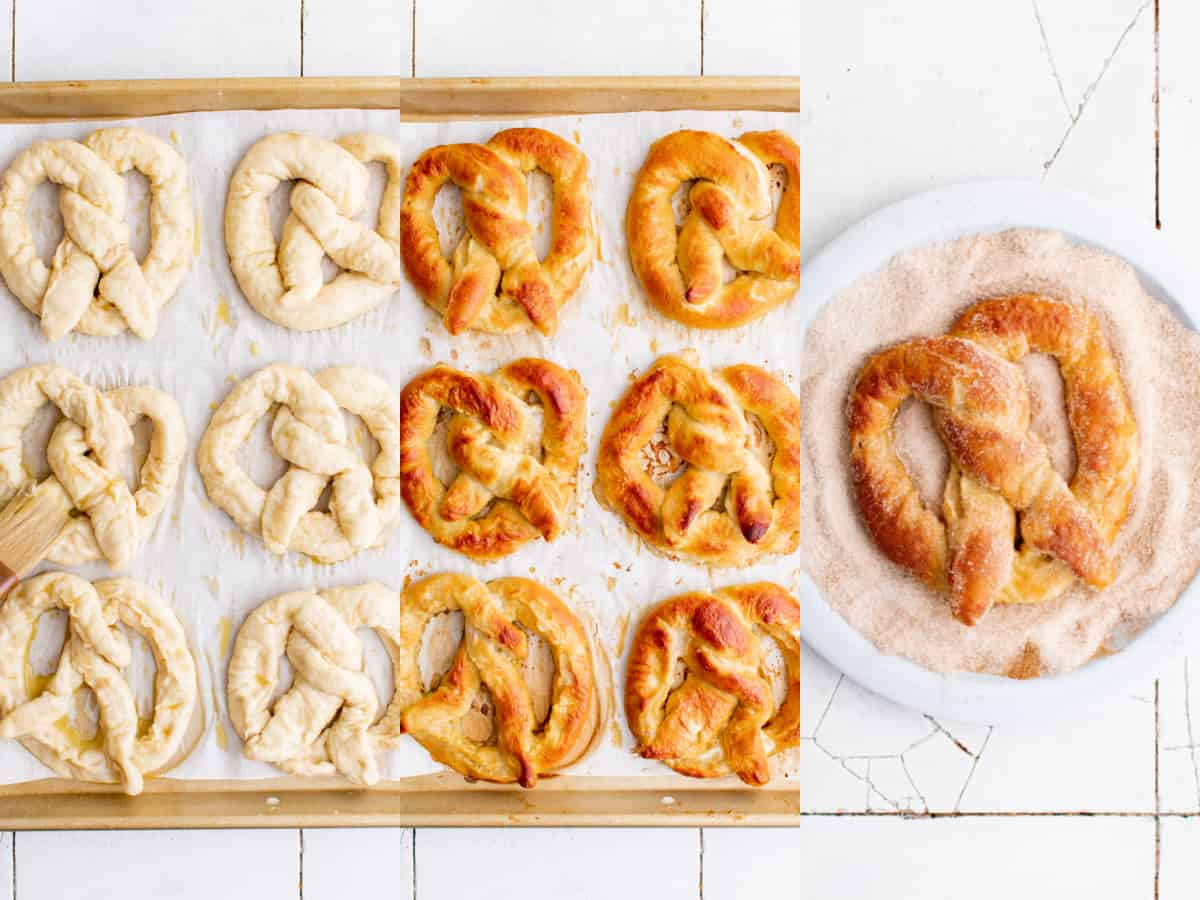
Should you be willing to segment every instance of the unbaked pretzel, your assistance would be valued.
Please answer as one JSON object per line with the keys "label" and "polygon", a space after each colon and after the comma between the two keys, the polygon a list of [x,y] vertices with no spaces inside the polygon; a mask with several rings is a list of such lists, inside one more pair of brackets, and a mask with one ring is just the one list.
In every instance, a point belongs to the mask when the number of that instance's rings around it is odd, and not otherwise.
{"label": "unbaked pretzel", "polygon": [[[397,289],[403,276],[398,244],[403,171],[399,148],[387,138],[372,134],[351,134],[333,142],[298,133],[276,133],[260,140],[244,155],[230,183],[225,216],[226,248],[239,286],[254,310],[278,324],[304,332],[335,327],[359,316],[387,300]],[[379,211],[377,231],[353,219],[365,207],[369,177],[367,163],[383,162],[387,179]],[[277,248],[270,220],[269,199],[282,182],[296,180],[290,196],[291,209]],[[326,284],[321,263],[327,254],[343,271]]]}
{"label": "unbaked pretzel", "polygon": [[[80,515],[71,518],[46,556],[59,565],[76,565],[104,558],[113,569],[124,568],[147,539],[177,482],[186,453],[186,433],[179,406],[169,395],[148,386],[128,386],[101,393],[63,368],[52,364],[21,369],[0,381],[0,508],[34,480],[24,467],[22,435],[43,405],[53,403],[65,416],[51,435],[46,453],[53,480],[69,497]],[[138,489],[132,492],[120,471],[120,456],[132,448],[132,426],[144,417],[153,425],[149,450],[141,466]]]}
{"label": "unbaked pretzel", "polygon": [[[244,530],[263,539],[271,553],[300,552],[324,563],[341,562],[362,550],[382,543],[399,513],[399,413],[397,395],[383,379],[359,367],[332,367],[314,375],[293,366],[270,365],[237,384],[214,414],[198,450],[199,467],[209,498]],[[236,456],[256,424],[278,404],[270,436],[276,453],[289,463],[288,471],[266,492],[243,470]],[[342,410],[360,417],[380,448],[369,468],[350,441]],[[331,488],[329,513],[314,509],[327,486]]]}
{"label": "unbaked pretzel", "polygon": [[[486,584],[464,575],[440,574],[410,585],[401,597],[401,649],[396,661],[395,700],[402,706],[402,725],[436,760],[471,778],[534,787],[539,777],[567,767],[586,753],[602,720],[590,642],[581,622],[558,596],[540,584],[523,578],[502,578]],[[450,666],[437,685],[425,691],[419,663],[425,630],[433,616],[459,609],[464,614],[465,635]],[[537,721],[531,695],[521,673],[528,651],[527,631],[547,641],[555,662],[550,708],[543,723]],[[483,687],[487,690],[493,705],[495,740],[481,742],[463,730],[463,721]]]}
{"label": "unbaked pretzel", "polygon": [[[0,738],[16,738],[44,764],[63,776],[91,782],[121,783],[126,794],[140,794],[145,776],[168,769],[182,760],[197,699],[198,687],[196,667],[182,625],[167,603],[149,587],[126,578],[91,583],[66,573],[49,573],[26,580],[9,594],[0,611]],[[40,616],[53,609],[64,609],[69,617],[68,633],[55,672],[40,695],[31,695],[29,653]],[[121,671],[131,662],[131,647],[118,622],[143,636],[155,656],[154,709],[150,722],[140,722],[135,697]],[[68,719],[77,691],[89,687],[97,700],[102,748],[91,748],[74,735]]]}
{"label": "unbaked pretzel", "polygon": [[[227,691],[230,719],[244,743],[244,755],[299,775],[324,775],[340,773],[353,783],[371,785],[379,780],[378,754],[398,743],[402,736],[400,695],[397,691],[377,722],[378,697],[364,666],[363,646],[355,630],[363,626],[374,630],[391,656],[394,671],[400,672],[400,607],[397,593],[376,582],[315,592],[307,590],[280,595],[256,608],[238,631],[229,665]],[[286,653],[293,672],[291,686],[277,699],[272,700],[279,680],[278,660]]]}
{"label": "unbaked pretzel", "polygon": [[[848,407],[853,485],[864,522],[882,551],[933,588],[950,596],[952,613],[966,625],[975,625],[994,603],[1036,603],[1055,598],[1079,579],[1094,589],[1106,588],[1116,575],[1110,545],[1128,510],[1137,476],[1138,442],[1136,425],[1117,365],[1098,321],[1083,308],[1034,295],[1018,295],[976,303],[962,315],[947,337],[911,341],[875,355],[859,374]],[[925,507],[893,446],[892,422],[900,406],[910,395],[934,407],[935,423],[952,461],[940,518]],[[1030,428],[1030,400],[1021,369],[1013,363],[1029,352],[1048,353],[1058,361],[1063,378],[1068,419],[1076,444],[1078,467],[1069,487],[1053,468],[1045,445]]]}
{"label": "unbaked pretzel", "polygon": [[[770,553],[788,554],[797,548],[799,532],[800,408],[794,393],[767,372],[749,365],[730,366],[712,375],[700,368],[695,352],[662,357],[635,381],[615,408],[601,440],[598,458],[598,497],[625,520],[650,547],[668,555],[715,566],[742,566]],[[659,483],[650,470],[646,450],[680,460],[678,475],[668,484]],[[665,447],[653,447],[658,432],[665,426]],[[761,423],[761,433],[750,417]]]}
{"label": "unbaked pretzel", "polygon": [[[792,296],[798,288],[800,272],[800,193],[799,148],[791,138],[779,131],[746,133],[734,141],[710,132],[677,131],[654,143],[640,171],[627,209],[626,226],[631,262],[651,301],[665,315],[688,326],[712,329],[733,327],[759,317]],[[768,221],[772,206],[768,165],[781,165],[787,176],[774,227]],[[681,228],[677,228],[673,200],[680,188],[693,181],[688,194],[691,208]],[[726,258],[737,272],[726,284],[724,272]]]}
{"label": "unbaked pretzel", "polygon": [[[403,260],[410,279],[425,301],[443,316],[446,328],[454,335],[471,328],[494,333],[508,333],[533,327],[547,336],[555,333],[559,309],[577,290],[595,255],[595,237],[592,217],[587,157],[581,151],[555,134],[536,128],[516,128],[500,132],[486,144],[443,145],[426,151],[413,165],[406,180],[401,227]],[[548,255],[539,262],[532,228],[526,220],[527,174],[540,168],[553,181],[552,242]],[[449,181],[460,187],[467,232],[448,261],[442,253],[433,213],[435,197]]]}
{"label": "unbaked pretzel", "polygon": [[[642,622],[632,644],[625,687],[626,715],[643,757],[661,760],[683,775],[706,778],[734,773],[746,784],[761,786],[770,780],[769,756],[800,744],[799,651],[799,604],[779,585],[763,582],[704,592],[686,593],[663,602]],[[782,704],[776,705],[769,671],[760,646],[760,634],[773,640],[782,652],[785,688]]]}
{"label": "unbaked pretzel", "polygon": [[[587,393],[577,373],[541,359],[525,358],[506,365],[491,376],[472,375],[441,364],[415,378],[401,391],[401,486],[405,502],[415,518],[436,541],[481,562],[504,557],[539,536],[550,542],[562,532],[574,498],[577,466],[585,448]],[[436,476],[429,446],[443,409],[450,411],[446,435],[447,452],[459,470],[448,487]],[[544,419],[540,441],[535,433],[528,399],[532,394],[541,405]]]}
{"label": "unbaked pretzel", "polygon": [[[43,334],[52,341],[74,330],[91,335],[115,335],[127,329],[143,339],[155,335],[160,310],[175,293],[189,267],[194,250],[194,214],[189,190],[187,166],[182,156],[163,140],[135,128],[121,127],[95,131],[82,144],[69,140],[39,141],[17,156],[0,181],[0,272],[12,293],[35,315],[40,316]],[[64,234],[48,270],[39,258],[28,222],[28,206],[34,190],[46,180],[59,185]],[[121,175],[134,169],[146,176],[150,187],[150,248],[140,265],[131,247],[129,229],[125,221],[125,186]]]}

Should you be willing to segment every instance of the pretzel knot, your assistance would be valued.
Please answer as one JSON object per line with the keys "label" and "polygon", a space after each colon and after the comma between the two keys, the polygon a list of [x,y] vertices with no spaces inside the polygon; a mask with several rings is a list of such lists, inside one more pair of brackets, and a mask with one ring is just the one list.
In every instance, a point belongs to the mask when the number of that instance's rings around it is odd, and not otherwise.
{"label": "pretzel knot", "polygon": [[[74,330],[88,335],[115,335],[128,329],[141,338],[151,338],[157,329],[160,310],[174,294],[190,266],[194,248],[194,216],[185,161],[169,144],[141,130],[123,127],[94,131],[82,144],[69,140],[40,141],[18,155],[0,181],[0,273],[11,291],[31,313],[40,317],[42,333],[52,341]],[[35,189],[46,180],[60,186],[59,200],[64,232],[48,270],[38,254],[28,222],[28,207]],[[125,221],[126,195],[122,175],[135,169],[147,177],[150,188],[150,247],[140,265],[130,244],[130,231]]]}
{"label": "pretzel knot", "polygon": [[[853,486],[867,528],[885,554],[939,592],[949,593],[952,613],[966,625],[975,625],[994,603],[1040,603],[1055,598],[1079,580],[1097,590],[1109,586],[1116,574],[1110,546],[1129,508],[1137,476],[1139,447],[1136,424],[1117,364],[1098,321],[1083,308],[1033,295],[1019,295],[979,302],[963,314],[946,337],[912,341],[879,353],[866,364],[855,385],[848,406]],[[934,423],[952,459],[940,517],[925,508],[893,445],[892,422],[902,403],[911,396],[934,407]],[[1058,362],[1063,379],[1068,421],[1076,444],[1077,468],[1069,486],[1052,466],[1046,446],[1030,428],[1030,399],[1018,361],[1029,352],[1046,353]]]}
{"label": "pretzel knot", "polygon": [[[487,376],[472,375],[441,364],[416,378],[401,391],[401,482],[404,500],[415,518],[436,541],[479,561],[499,559],[538,537],[553,541],[564,529],[575,492],[576,471],[585,446],[587,394],[576,373],[541,359],[524,357]],[[445,446],[456,472],[448,486],[440,480],[429,448],[445,409],[448,413]],[[540,436],[534,414],[539,410],[543,418]]]}
{"label": "pretzel knot", "polygon": [[787,387],[764,370],[748,365],[731,366],[711,375],[699,368],[696,354],[692,351],[662,358],[637,379],[617,405],[601,439],[598,460],[598,490],[604,504],[620,514],[649,546],[669,555],[717,566],[743,566],[769,553],[789,554],[798,546],[799,524],[800,413],[798,400]]}
{"label": "pretzel knot", "polygon": [[[395,695],[403,708],[402,726],[438,760],[470,778],[534,787],[539,777],[573,764],[589,750],[601,726],[602,713],[590,643],[581,623],[557,595],[535,582],[520,578],[502,578],[485,584],[466,576],[442,573],[411,585],[402,593],[401,630],[403,641],[396,668]],[[436,615],[457,610],[464,615],[465,635],[441,680],[426,691],[419,664],[425,629]],[[555,662],[548,712],[539,718],[523,672],[529,661],[531,634],[546,642]],[[494,710],[493,734],[482,740],[469,723],[479,695],[485,688]]]}
{"label": "pretzel knot", "polygon": [[[340,562],[362,550],[382,543],[400,511],[398,422],[399,412],[396,394],[384,380],[358,367],[333,367],[314,375],[287,365],[271,365],[242,381],[233,389],[214,414],[199,448],[199,467],[209,498],[244,530],[263,539],[271,553],[300,552],[324,563]],[[269,490],[263,490],[240,465],[236,455],[257,424],[278,403],[270,433],[274,449],[290,466]],[[361,418],[379,450],[369,468],[348,432],[343,410]],[[328,513],[315,509],[327,486],[331,489]]]}
{"label": "pretzel knot", "polygon": [[[683,775],[706,778],[734,773],[747,784],[762,786],[770,780],[769,757],[800,744],[799,651],[799,603],[781,587],[763,582],[721,589],[712,593],[692,592],[669,599],[653,610],[641,625],[632,645],[625,690],[626,715],[644,758],[661,760]],[[774,670],[769,656],[764,655],[760,638],[772,639],[782,655],[782,670]],[[781,679],[784,686],[782,701],[776,702],[772,682]],[[682,663],[682,681],[676,673]]]}
{"label": "pretzel knot", "polygon": [[[35,481],[23,463],[23,434],[44,404],[54,404],[64,416],[52,433],[46,451],[53,485],[66,492],[79,515],[71,518],[46,556],[59,565],[76,565],[104,558],[113,569],[124,568],[148,537],[177,482],[186,453],[186,433],[179,407],[169,395],[147,386],[129,386],[101,393],[58,365],[42,365],[19,370],[0,381],[0,508],[18,492]],[[149,449],[141,468],[137,490],[131,490],[121,471],[121,456],[133,450],[132,426],[145,417],[153,426]]]}
{"label": "pretzel knot", "polygon": [[[375,582],[357,586],[317,591],[299,591],[278,596],[255,609],[238,632],[229,666],[227,691],[230,719],[244,743],[245,755],[299,775],[324,775],[340,773],[356,784],[374,784],[379,780],[378,753],[397,744],[402,736],[400,696],[396,693],[377,722],[378,697],[364,666],[363,646],[355,630],[364,627],[374,630],[390,654],[394,668],[399,673],[399,599],[395,592]],[[272,703],[279,678],[278,661],[285,653],[294,673],[290,687]]]}
{"label": "pretzel knot", "polygon": [[[399,148],[386,138],[371,134],[352,134],[333,142],[297,133],[279,133],[263,138],[246,152],[230,182],[225,215],[225,238],[231,266],[244,295],[256,311],[280,325],[304,331],[332,328],[368,312],[391,297],[402,281],[399,240],[402,165]],[[382,162],[387,178],[379,210],[377,231],[354,219],[365,207],[370,178],[367,163]],[[290,208],[278,248],[270,222],[269,199],[283,181],[297,181],[290,195]],[[326,284],[321,264],[326,255],[343,270]]]}
{"label": "pretzel knot", "polygon": [[[507,333],[534,328],[548,336],[556,331],[559,308],[576,292],[596,253],[587,158],[579,149],[550,132],[533,128],[516,128],[500,132],[486,144],[443,145],[426,151],[412,166],[405,186],[401,227],[403,261],[411,281],[427,303],[443,315],[446,328],[454,335],[471,328],[494,333]],[[553,184],[552,241],[548,256],[539,261],[531,225],[526,220],[528,174],[538,169],[549,175]],[[437,193],[450,181],[461,189],[466,233],[448,261],[441,250],[433,212]]]}
{"label": "pretzel knot", "polygon": [[[709,132],[677,131],[654,143],[640,171],[627,210],[626,227],[632,265],[653,304],[665,315],[688,326],[713,329],[733,327],[759,317],[795,294],[800,276],[800,182],[798,146],[784,132],[750,132],[733,141]],[[787,175],[774,226],[769,222],[772,206],[769,165],[780,165]],[[673,204],[677,192],[688,184],[689,211],[678,229]],[[735,277],[726,283],[726,260],[736,271]]]}
{"label": "pretzel knot", "polygon": [[[11,592],[0,611],[0,738],[15,738],[59,775],[94,782],[121,783],[126,794],[140,794],[145,776],[166,770],[178,762],[190,748],[184,745],[192,729],[198,691],[197,672],[182,625],[168,605],[147,586],[124,578],[91,583],[66,573],[51,573],[28,579]],[[40,616],[53,609],[65,610],[69,617],[68,633],[55,671],[39,694],[31,683],[35,676],[28,659]],[[154,680],[154,709],[149,721],[140,719],[136,699],[122,672],[131,662],[131,647],[118,622],[141,634],[153,652],[157,669]],[[69,720],[77,693],[84,687],[94,692],[99,712],[97,740],[83,739]]]}

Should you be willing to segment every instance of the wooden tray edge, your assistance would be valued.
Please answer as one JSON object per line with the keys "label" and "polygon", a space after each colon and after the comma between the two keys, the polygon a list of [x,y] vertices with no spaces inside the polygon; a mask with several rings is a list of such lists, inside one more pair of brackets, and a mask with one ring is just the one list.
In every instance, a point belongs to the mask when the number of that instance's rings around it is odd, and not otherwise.
{"label": "wooden tray edge", "polygon": [[346,108],[395,109],[405,121],[604,113],[673,109],[800,111],[799,77],[586,77],[423,79],[389,77],[255,78],[34,82],[0,85],[0,122],[25,122],[151,116],[189,112],[246,109],[301,109]]}

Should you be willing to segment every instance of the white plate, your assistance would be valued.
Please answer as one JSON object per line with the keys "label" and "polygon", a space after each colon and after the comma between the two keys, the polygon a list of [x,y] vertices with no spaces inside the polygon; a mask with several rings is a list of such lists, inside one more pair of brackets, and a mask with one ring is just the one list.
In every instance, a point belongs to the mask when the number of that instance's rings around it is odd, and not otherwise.
{"label": "white plate", "polygon": [[[1194,330],[1200,320],[1199,284],[1181,259],[1171,256],[1162,237],[1153,229],[1077,195],[1034,182],[971,182],[920,194],[876,212],[835,239],[803,268],[799,304],[806,326],[824,304],[861,277],[875,271],[900,252],[970,234],[1022,227],[1054,229],[1075,241],[1096,246],[1132,264],[1150,294],[1167,303]],[[1200,617],[1200,579],[1193,581],[1174,605],[1119,653],[1091,662],[1068,674],[1023,681],[973,673],[937,674],[902,658],[884,655],[828,605],[807,576],[801,586],[802,636],[808,645],[857,682],[891,700],[935,716],[985,724],[1004,723],[1075,712],[1117,694],[1142,687],[1186,648],[1188,635],[1195,638]]]}

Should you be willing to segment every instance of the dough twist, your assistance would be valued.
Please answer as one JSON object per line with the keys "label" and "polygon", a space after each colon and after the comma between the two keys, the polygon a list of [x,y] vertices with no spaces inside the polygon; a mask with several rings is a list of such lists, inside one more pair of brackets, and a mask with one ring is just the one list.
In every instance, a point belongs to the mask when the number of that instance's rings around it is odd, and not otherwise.
{"label": "dough twist", "polygon": [[[642,757],[661,760],[683,775],[708,778],[734,773],[746,784],[761,786],[770,781],[769,756],[800,744],[799,650],[799,604],[780,586],[764,582],[721,589],[712,593],[694,592],[671,598],[652,611],[639,628],[632,645],[625,688],[626,713]],[[767,657],[761,652],[760,637],[772,638],[782,653],[784,689],[782,702],[776,705]],[[677,665],[683,663],[683,681],[677,678]]]}
{"label": "dough twist", "polygon": [[[140,794],[145,776],[161,772],[177,764],[190,749],[184,742],[200,730],[191,728],[198,692],[197,671],[183,628],[171,608],[149,587],[127,579],[112,579],[92,584],[68,573],[50,573],[31,578],[12,590],[0,610],[0,738],[16,738],[40,760],[62,776],[100,783],[121,783],[126,794]],[[64,609],[69,617],[68,634],[55,671],[40,694],[32,695],[28,656],[40,616],[53,609]],[[146,639],[155,656],[154,707],[150,721],[140,721],[135,697],[121,671],[130,664],[131,647],[118,622],[132,629]],[[68,719],[77,692],[86,686],[94,693],[98,705],[100,746],[95,748],[80,738]]]}
{"label": "dough twist", "polygon": [[[333,142],[298,133],[279,133],[263,138],[246,152],[230,182],[225,215],[225,237],[231,266],[244,295],[256,311],[280,325],[305,332],[335,327],[365,313],[389,299],[401,283],[402,270],[399,252],[400,207],[402,192],[402,165],[399,148],[387,139],[375,134],[352,134]],[[379,211],[377,231],[354,219],[365,207],[369,177],[367,163],[382,162],[387,179]],[[281,182],[297,180],[290,197],[291,212],[286,219],[280,243],[276,246],[267,203]],[[326,255],[343,270],[327,284],[320,262]]]}
{"label": "dough twist", "polygon": [[[576,373],[539,358],[517,359],[490,376],[473,375],[440,365],[414,379],[401,392],[401,482],[404,500],[415,518],[436,541],[476,560],[487,561],[506,556],[537,536],[552,541],[563,531],[574,495],[578,463],[585,448],[587,394]],[[452,412],[446,431],[446,449],[458,470],[448,487],[436,476],[429,446],[444,407]],[[536,397],[544,420],[539,440],[528,396]]]}
{"label": "dough twist", "polygon": [[[34,481],[23,464],[23,434],[43,405],[53,403],[65,416],[51,434],[46,453],[53,480],[70,498],[80,516],[71,518],[46,556],[59,565],[76,565],[104,558],[113,569],[124,569],[150,534],[179,478],[186,452],[186,432],[179,407],[170,396],[154,388],[139,386],[124,387],[105,392],[96,390],[59,365],[42,365],[19,370],[0,381],[0,508],[20,490]],[[142,465],[137,489],[132,492],[121,474],[120,456],[133,448],[131,427],[144,417],[153,425],[149,449]]]}
{"label": "dough twist", "polygon": [[[1118,367],[1098,321],[1083,308],[1034,295],[1018,295],[979,302],[963,314],[946,337],[912,341],[878,353],[861,370],[848,405],[853,486],[864,522],[882,551],[933,588],[950,595],[952,613],[966,625],[975,625],[994,603],[1039,603],[1060,595],[1078,579],[1096,590],[1109,586],[1116,573],[1110,545],[1127,512],[1137,476],[1138,442],[1136,425]],[[952,460],[940,517],[926,508],[893,446],[892,422],[903,401],[912,396],[934,407],[934,422]],[[1078,463],[1070,485],[1053,469],[1045,443],[1030,429],[1030,400],[1022,372],[1014,363],[1030,351],[1050,354],[1059,363]]]}
{"label": "dough twist", "polygon": [[[546,336],[556,332],[559,308],[576,292],[596,253],[587,158],[579,149],[550,132],[533,128],[516,128],[500,132],[486,144],[449,144],[427,150],[412,166],[405,185],[401,230],[403,260],[410,279],[426,302],[443,315],[446,328],[454,335],[471,328],[494,333],[509,333],[533,327]],[[546,172],[553,182],[552,243],[548,255],[539,262],[532,228],[526,220],[527,174],[535,170]],[[461,189],[466,232],[449,261],[442,254],[432,208],[439,190],[451,181]]]}
{"label": "dough twist", "polygon": [[[199,447],[199,467],[209,498],[244,530],[263,539],[271,553],[300,552],[324,563],[341,562],[362,550],[382,543],[400,511],[399,405],[397,395],[383,379],[358,367],[333,367],[314,375],[288,365],[271,365],[238,383],[215,412]],[[242,469],[236,455],[258,422],[278,403],[270,434],[274,449],[290,466],[267,492]],[[361,418],[380,449],[369,467],[358,449],[351,444],[342,410]],[[327,486],[331,488],[329,513],[314,509]]]}
{"label": "dough twist", "polygon": [[[555,593],[526,578],[505,578],[483,583],[464,575],[440,574],[408,586],[401,598],[401,650],[396,664],[395,695],[403,710],[402,725],[436,760],[471,778],[534,787],[539,777],[573,764],[589,750],[602,718],[591,647],[581,622]],[[434,616],[459,609],[463,613],[466,631],[448,670],[430,691],[424,689],[419,663],[425,629]],[[529,654],[529,634],[537,635],[549,645],[555,666],[549,710],[540,723],[522,672]],[[481,689],[486,689],[494,710],[495,741],[481,741],[463,726]]]}
{"label": "dough twist", "polygon": [[[399,743],[403,732],[400,721],[402,699],[396,693],[377,723],[378,701],[374,687],[364,668],[363,646],[355,631],[361,627],[373,628],[390,654],[395,672],[400,668],[400,610],[398,594],[375,582],[359,586],[289,593],[274,598],[255,609],[239,630],[229,665],[227,691],[230,719],[243,742],[245,755],[299,775],[341,774],[356,784],[372,785],[379,780],[378,753]],[[291,686],[272,703],[279,676],[278,660],[285,652],[294,672]]]}
{"label": "dough twist", "polygon": [[[790,554],[799,543],[799,400],[785,385],[763,370],[746,364],[725,368],[713,376],[701,369],[693,351],[662,358],[637,379],[617,405],[600,441],[597,488],[603,503],[621,515],[649,546],[669,555],[718,566],[743,566],[769,553]],[[665,437],[656,437],[665,425]]]}
{"label": "dough twist", "polygon": [[[791,138],[779,131],[746,133],[733,142],[710,132],[677,131],[654,143],[640,171],[627,209],[626,227],[632,265],[651,301],[665,315],[688,326],[711,329],[733,327],[755,319],[791,297],[798,288],[800,272],[800,195],[799,148]],[[787,176],[774,227],[768,221],[772,208],[768,165],[781,165]],[[677,228],[673,202],[677,191],[690,182],[690,209],[681,228]],[[738,273],[727,284],[724,274],[726,259]]]}
{"label": "dough twist", "polygon": [[[168,143],[136,128],[119,127],[95,131],[82,144],[67,139],[38,142],[18,155],[0,181],[0,272],[12,293],[35,315],[40,316],[43,334],[52,341],[74,330],[88,335],[116,335],[127,328],[141,338],[152,338],[157,328],[160,309],[171,299],[190,266],[193,253],[195,219],[190,195],[186,162]],[[28,206],[34,190],[46,180],[58,184],[64,234],[49,269],[41,262],[28,222]],[[121,176],[132,169],[144,174],[150,185],[150,248],[140,265],[131,247],[129,229],[125,221],[125,187]]]}

